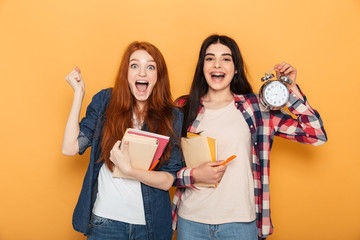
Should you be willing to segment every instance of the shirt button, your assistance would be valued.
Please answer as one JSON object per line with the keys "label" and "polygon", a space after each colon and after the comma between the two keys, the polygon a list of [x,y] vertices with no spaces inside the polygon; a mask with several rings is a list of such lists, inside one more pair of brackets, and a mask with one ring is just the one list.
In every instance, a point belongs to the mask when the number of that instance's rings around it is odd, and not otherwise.
{"label": "shirt button", "polygon": [[256,145],[257,145],[257,142],[253,143]]}
{"label": "shirt button", "polygon": [[250,125],[250,128],[253,128],[253,125]]}
{"label": "shirt button", "polygon": [[245,113],[245,110],[243,110],[243,113]]}

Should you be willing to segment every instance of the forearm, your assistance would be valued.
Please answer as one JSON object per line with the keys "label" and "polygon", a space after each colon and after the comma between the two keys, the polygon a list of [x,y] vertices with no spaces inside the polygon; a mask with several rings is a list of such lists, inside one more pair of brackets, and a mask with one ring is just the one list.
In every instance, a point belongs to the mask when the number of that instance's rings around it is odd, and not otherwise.
{"label": "forearm", "polygon": [[276,131],[275,135],[299,142],[315,145],[321,145],[327,141],[326,132],[325,132],[321,118],[317,111],[312,108],[309,104],[306,97],[298,87],[298,93],[294,96],[295,91],[291,95],[287,106],[291,113],[297,116],[297,119],[294,119],[290,116],[286,114],[280,112],[272,116],[271,118]]}
{"label": "forearm", "polygon": [[79,133],[80,129],[79,124],[79,120],[81,107],[84,95],[84,91],[75,91],[72,105],[68,119],[66,124],[63,141],[62,148],[62,152],[64,155],[73,156],[79,152],[79,146],[77,138],[78,138]]}
{"label": "forearm", "polygon": [[151,171],[136,169],[133,168],[128,174],[128,175],[133,177],[137,180],[149,186],[160,189],[166,191],[170,189],[174,181],[174,177],[170,173],[162,171]]}
{"label": "forearm", "polygon": [[304,99],[301,92],[300,91],[297,85],[293,85],[295,86],[289,88],[293,93],[294,94],[300,99],[303,101],[304,101]]}
{"label": "forearm", "polygon": [[224,161],[216,161],[214,162],[206,162],[194,168],[184,168],[179,171],[178,170],[175,186],[180,187],[194,187],[194,183],[216,184],[220,182],[224,173],[226,169],[226,166],[219,165]]}

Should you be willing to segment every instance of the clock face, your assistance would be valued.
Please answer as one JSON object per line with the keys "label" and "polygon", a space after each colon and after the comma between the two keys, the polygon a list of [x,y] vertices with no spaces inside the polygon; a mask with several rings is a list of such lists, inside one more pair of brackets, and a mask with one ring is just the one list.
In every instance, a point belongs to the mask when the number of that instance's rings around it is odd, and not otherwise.
{"label": "clock face", "polygon": [[271,106],[276,107],[280,107],[284,105],[288,100],[289,95],[289,91],[286,86],[282,82],[278,81],[270,81],[265,87],[263,91],[264,97],[265,99]]}

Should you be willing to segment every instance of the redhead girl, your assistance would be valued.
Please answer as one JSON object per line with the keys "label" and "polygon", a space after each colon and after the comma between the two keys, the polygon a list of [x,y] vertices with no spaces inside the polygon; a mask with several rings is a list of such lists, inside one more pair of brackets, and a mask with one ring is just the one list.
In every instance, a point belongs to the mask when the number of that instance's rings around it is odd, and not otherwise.
{"label": "redhead girl", "polygon": [[[282,137],[293,141],[315,145],[326,143],[327,139],[320,116],[317,111],[310,107],[309,102],[296,83],[297,71],[294,67],[287,63],[276,64],[274,68],[278,76],[287,75],[294,82],[288,85],[291,94],[287,104],[288,109],[297,117],[293,118],[283,110],[266,110],[259,101],[259,97],[254,93],[247,79],[244,62],[239,49],[235,41],[227,36],[211,35],[202,44],[196,69],[189,95],[179,98],[178,103],[183,106],[184,115],[183,136],[188,132],[197,133],[216,139],[218,145],[217,152],[217,159],[224,160],[233,155],[238,156],[224,167],[219,164],[223,161],[205,163],[194,169],[185,168],[178,172],[176,183],[179,187],[174,198],[174,228],[177,219],[177,240],[199,240],[206,239],[231,240],[240,239],[253,240],[265,238],[273,232],[270,216],[269,187],[269,158],[274,136]],[[193,182],[217,184],[217,188],[193,188]]]}
{"label": "redhead girl", "polygon": [[[183,120],[183,114],[173,104],[171,96],[167,69],[164,58],[158,49],[150,43],[144,42],[132,42],[124,53],[114,87],[110,89],[105,89],[96,94],[87,108],[86,115],[79,123],[80,110],[85,92],[84,82],[78,67],[65,78],[74,91],[74,99],[66,126],[63,143],[63,154],[72,156],[78,153],[83,154],[87,148],[91,146],[90,160],[81,191],[73,216],[73,225],[74,229],[87,235],[89,240],[125,239],[144,240],[162,239],[167,240],[172,238],[171,219],[171,208],[168,190],[172,185],[177,173],[182,167],[181,154],[179,142]],[[119,150],[120,142],[127,128],[136,128],[164,135],[170,136],[170,141],[154,172],[132,168],[127,143]],[[112,178],[113,167],[118,167],[120,171],[135,179]]]}

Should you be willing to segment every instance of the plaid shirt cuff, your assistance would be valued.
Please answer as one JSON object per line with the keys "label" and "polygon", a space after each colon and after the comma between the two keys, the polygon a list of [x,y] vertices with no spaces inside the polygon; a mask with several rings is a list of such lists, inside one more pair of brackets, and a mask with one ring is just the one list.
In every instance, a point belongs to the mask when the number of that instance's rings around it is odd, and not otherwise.
{"label": "plaid shirt cuff", "polygon": [[177,178],[175,182],[175,186],[180,187],[189,187],[196,188],[193,184],[194,182],[192,174],[193,168],[182,168],[177,174]]}
{"label": "plaid shirt cuff", "polygon": [[314,113],[313,109],[310,106],[305,95],[303,93],[298,85],[297,86],[304,100],[300,99],[290,88],[290,92],[289,99],[286,105],[290,111],[294,114],[299,115],[301,114],[306,115],[313,115]]}

